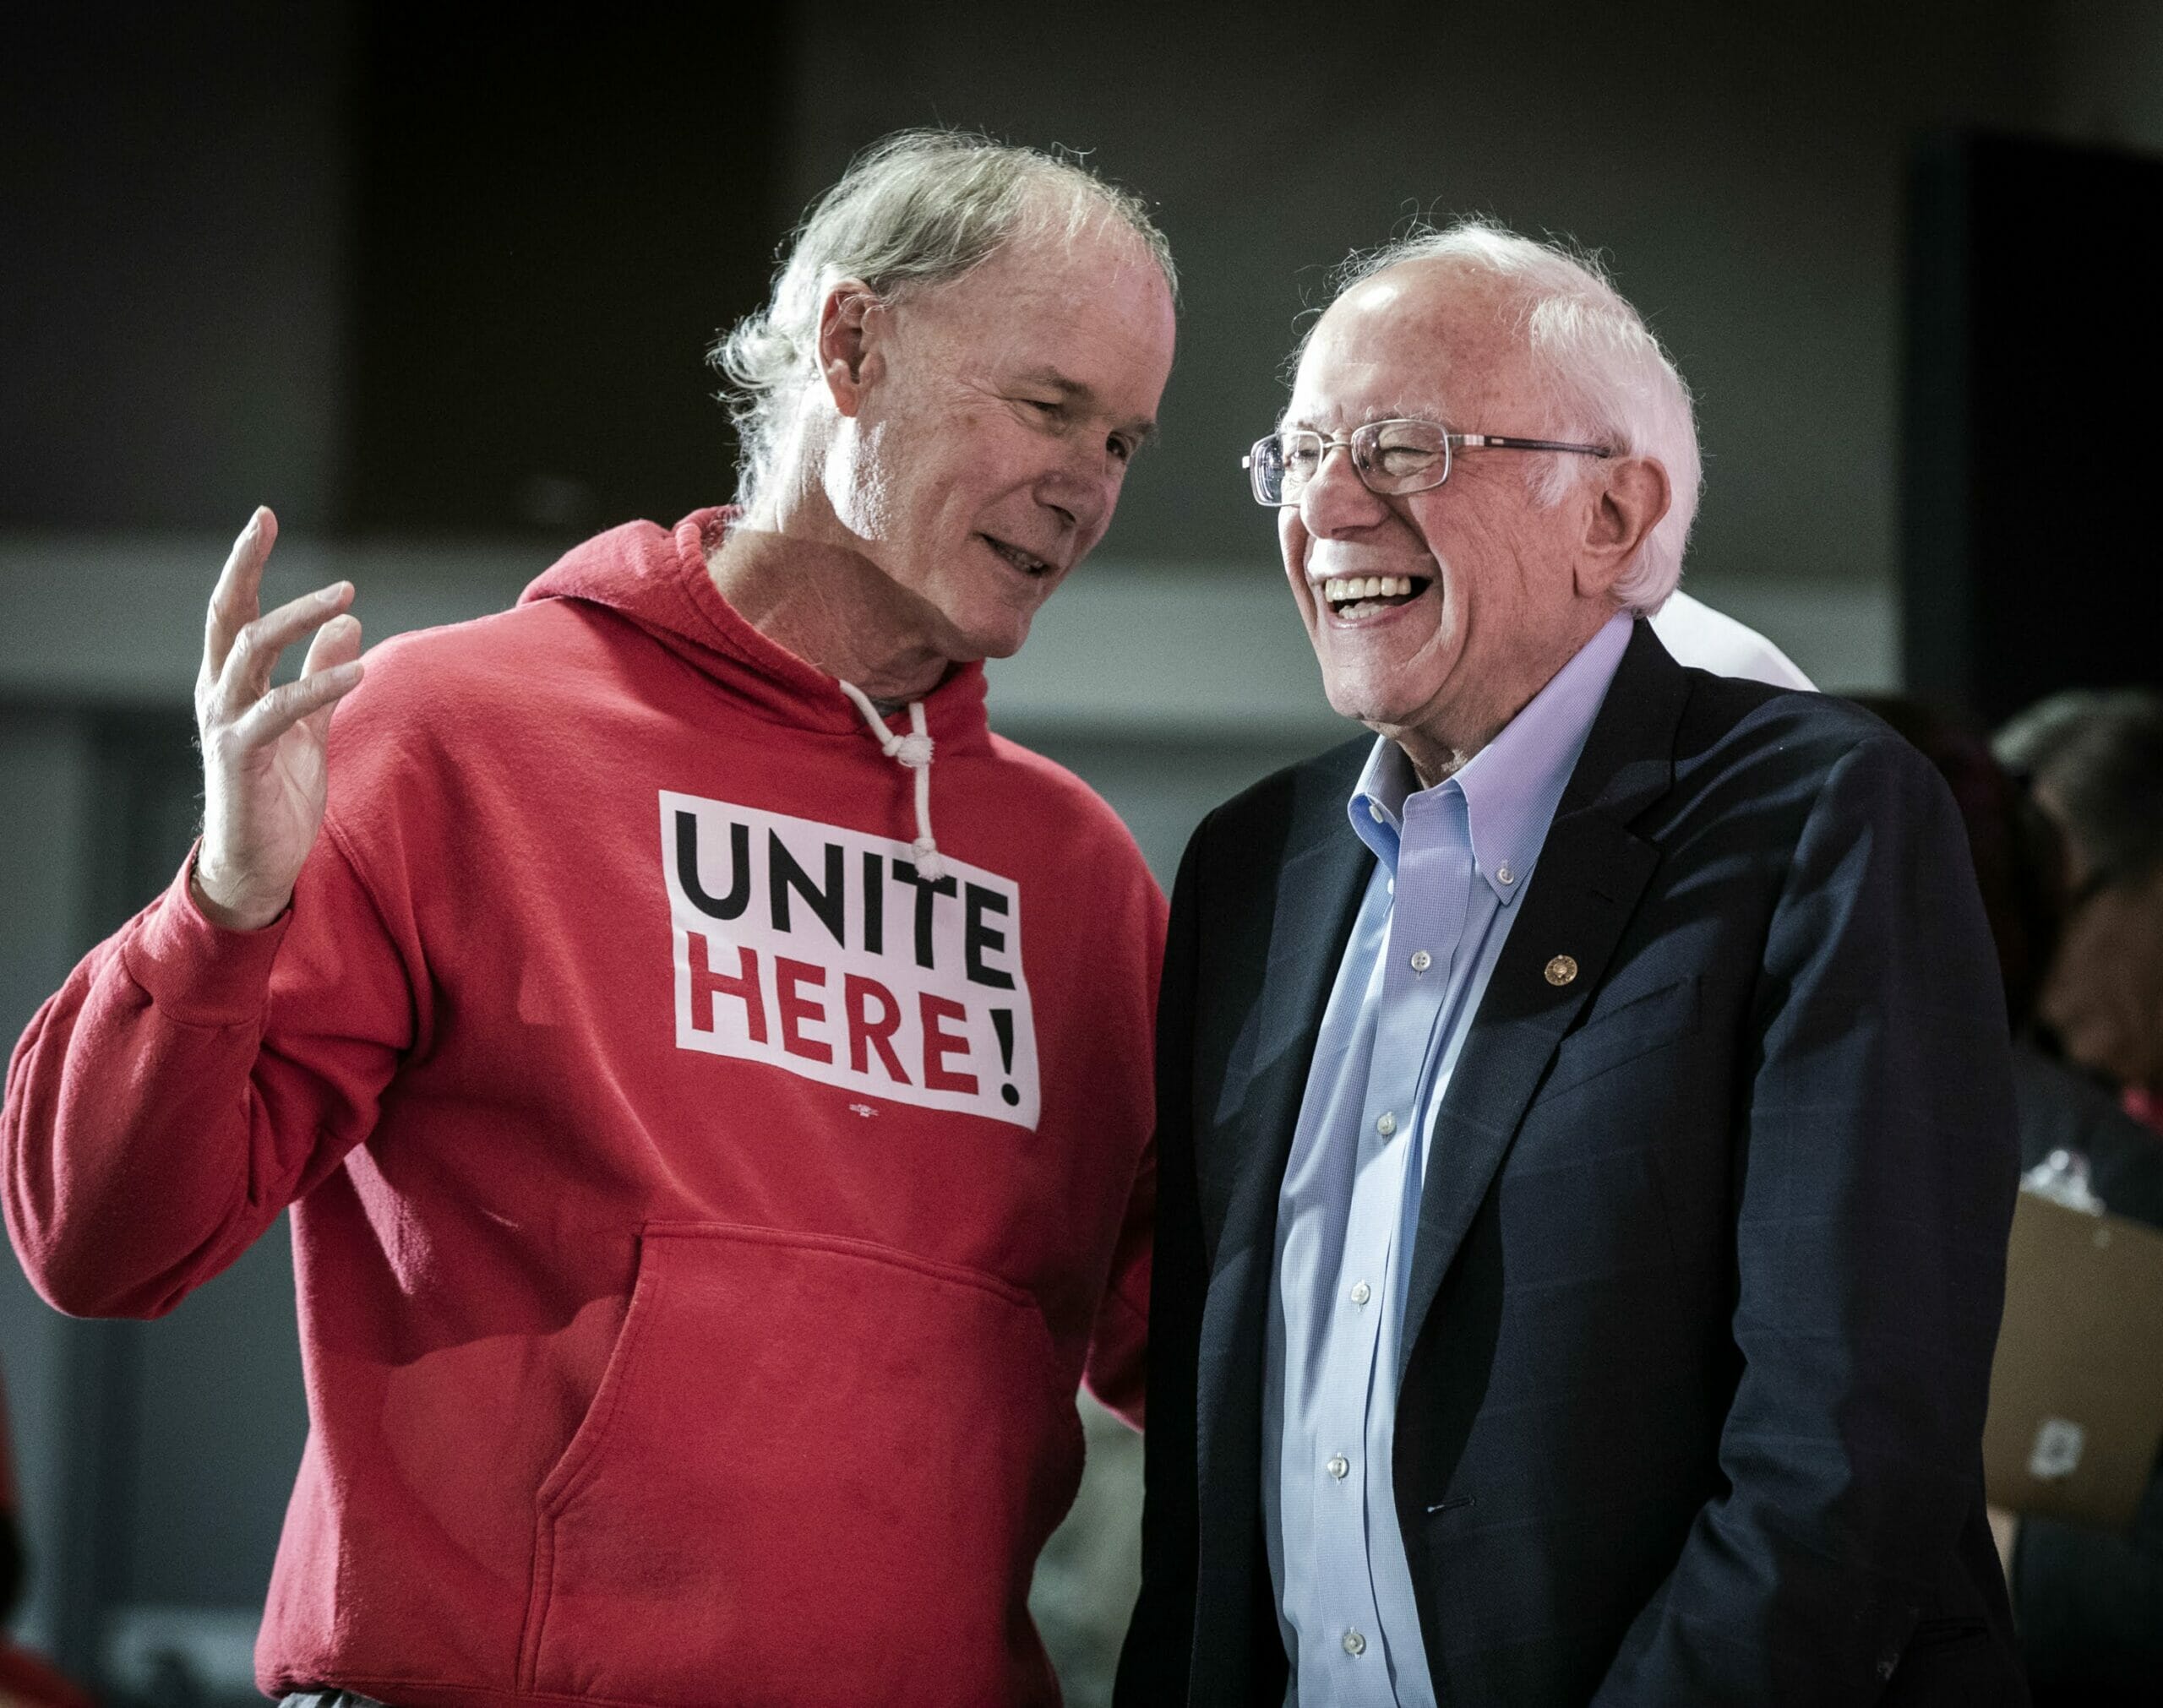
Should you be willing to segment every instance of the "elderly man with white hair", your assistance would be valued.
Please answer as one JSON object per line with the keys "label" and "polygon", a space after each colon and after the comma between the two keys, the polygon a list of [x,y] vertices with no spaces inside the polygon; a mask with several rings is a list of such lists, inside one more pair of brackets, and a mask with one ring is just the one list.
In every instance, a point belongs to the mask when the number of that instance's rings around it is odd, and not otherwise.
{"label": "elderly man with white hair", "polygon": [[[203,839],[166,894],[90,955],[32,1023],[8,1077],[0,1187],[14,1245],[46,1298],[77,1314],[158,1316],[232,1261],[291,1205],[311,1422],[257,1651],[267,1693],[400,1704],[1049,1704],[1058,1690],[1026,1607],[1033,1564],[1080,1477],[1079,1380],[1139,1422],[1150,1204],[1148,1033],[1164,906],[1133,844],[1106,806],[1071,775],[988,733],[981,660],[1018,649],[1037,610],[1102,536],[1169,374],[1174,332],[1170,257],[1141,204],[1069,162],[970,137],[928,132],[873,149],[810,213],[766,308],[723,341],[747,453],[741,506],[618,529],[571,552],[506,613],[384,645],[362,664],[344,585],[259,615],[270,514],[249,523],[212,595],[198,698],[208,796]],[[274,688],[278,650],[313,632],[304,674]]]}
{"label": "elderly man with white hair", "polygon": [[1211,814],[1188,847],[1174,894],[1158,1027],[1158,1230],[1152,1305],[1143,1587],[1121,1664],[1124,1703],[1388,1705],[1989,1704],[2024,1700],[1982,1496],[1979,1448],[2016,1172],[2004,1019],[1991,945],[1954,808],[1930,766],[1881,723],[1843,702],[1682,667],[1647,622],[1675,586],[1700,478],[1689,395],[1644,323],[1590,263],[1477,223],[1425,234],[1355,264],[1303,349],[1288,411],[1247,459],[1255,498],[1276,513],[1289,581],[1336,709],[1375,733],[1262,782]]}

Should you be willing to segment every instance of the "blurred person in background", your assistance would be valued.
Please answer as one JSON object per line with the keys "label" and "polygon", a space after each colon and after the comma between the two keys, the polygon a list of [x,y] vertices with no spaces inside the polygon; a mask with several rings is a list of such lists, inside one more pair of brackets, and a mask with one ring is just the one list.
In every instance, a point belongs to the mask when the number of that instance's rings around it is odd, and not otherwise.
{"label": "blurred person in background", "polygon": [[[1982,740],[1919,702],[1895,697],[1861,697],[1940,769],[1960,808],[2000,959],[2014,1041],[2013,1072],[2024,1168],[2062,1149],[2086,1159],[2089,1186],[2110,1211],[2163,1230],[2163,1139],[2121,1106],[2122,1096],[2152,1119],[2158,966],[2163,966],[2163,911],[2157,911],[2155,874],[2163,855],[2163,700],[2145,690],[2056,695],[2008,723],[1993,745],[2032,785],[2000,764]],[[1992,1521],[2008,1580],[2020,1648],[2039,1708],[2150,1705],[2163,1690],[2163,1459],[2123,1534],[1993,1509]]]}
{"label": "blurred person in background", "polygon": [[1266,781],[1211,813],[1190,842],[1174,892],[1158,1030],[1159,1221],[1152,1296],[1143,1584],[1118,1681],[1124,1703],[1361,1705],[2014,1704],[2025,1700],[1982,1498],[1980,1446],[2017,1168],[2005,1029],[1987,929],[1944,785],[1906,742],[1839,700],[1725,679],[1678,665],[1646,620],[1674,590],[1700,481],[1694,420],[1682,381],[1637,312],[1581,257],[1473,223],[1358,257],[1304,345],[1288,410],[1248,459],[1334,708],[1376,733]]}
{"label": "blurred person in background", "polygon": [[[257,596],[275,525],[259,511],[211,595],[197,701],[207,793],[203,837],[166,894],[90,955],[30,1025],[10,1070],[0,1151],[8,1232],[45,1298],[75,1314],[156,1317],[229,1264],[290,1205],[311,1426],[256,1651],[259,1683],[292,1701],[1049,1704],[1058,1689],[1026,1606],[1033,1563],[1080,1476],[1079,1383],[1139,1425],[1152,1178],[1147,1060],[1164,902],[1125,828],[1077,779],[988,732],[981,661],[1018,650],[1038,610],[1102,537],[1169,375],[1175,316],[1170,255],[1141,203],[1068,161],[952,133],[906,133],[864,154],[801,226],[769,303],[722,343],[744,449],[738,507],[622,527],[571,552],[507,613],[361,650],[344,584],[263,613]],[[273,687],[274,660],[313,633],[302,676]]]}
{"label": "blurred person in background", "polygon": [[2071,1059],[2111,1083],[2134,1118],[2163,1134],[2163,696],[2149,688],[2104,691],[2075,690],[2052,696],[2008,721],[1993,742],[1999,760],[2029,781],[2037,802],[2063,830],[2068,857],[2068,902],[2060,945],[2040,993],[2037,1014]]}

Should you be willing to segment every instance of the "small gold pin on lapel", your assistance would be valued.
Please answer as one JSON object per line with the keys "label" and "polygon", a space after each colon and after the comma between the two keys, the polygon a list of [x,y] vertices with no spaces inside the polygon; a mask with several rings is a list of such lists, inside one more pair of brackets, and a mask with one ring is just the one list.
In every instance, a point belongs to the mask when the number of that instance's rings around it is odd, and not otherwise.
{"label": "small gold pin on lapel", "polygon": [[1569,984],[1577,976],[1578,966],[1573,957],[1566,955],[1558,955],[1550,960],[1544,968],[1545,977],[1550,985],[1560,987]]}

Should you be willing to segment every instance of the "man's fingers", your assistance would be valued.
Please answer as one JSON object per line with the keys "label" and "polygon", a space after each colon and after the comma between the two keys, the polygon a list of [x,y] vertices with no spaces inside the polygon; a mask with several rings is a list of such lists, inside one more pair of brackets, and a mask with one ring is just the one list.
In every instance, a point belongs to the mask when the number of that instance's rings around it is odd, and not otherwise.
{"label": "man's fingers", "polygon": [[245,624],[259,615],[261,575],[278,531],[275,514],[266,507],[259,507],[236,541],[215,585],[207,610],[203,679],[206,683],[220,678],[233,641]]}
{"label": "man's fingers", "polygon": [[359,621],[349,612],[333,617],[317,631],[307,653],[302,673],[304,677],[360,657],[362,629]]}
{"label": "man's fingers", "polygon": [[340,582],[291,601],[245,624],[233,638],[218,683],[219,697],[226,716],[238,716],[267,689],[277,659],[286,647],[341,613],[354,596],[351,583]]}
{"label": "man's fingers", "polygon": [[262,696],[232,728],[231,737],[243,752],[271,743],[296,723],[333,704],[361,681],[365,666],[356,661],[340,664],[283,685]]}
{"label": "man's fingers", "polygon": [[[311,643],[303,665],[302,681],[357,660],[360,655],[362,632],[358,620],[348,613],[333,618],[318,631]],[[318,741],[324,739],[334,702],[328,702],[302,716]]]}

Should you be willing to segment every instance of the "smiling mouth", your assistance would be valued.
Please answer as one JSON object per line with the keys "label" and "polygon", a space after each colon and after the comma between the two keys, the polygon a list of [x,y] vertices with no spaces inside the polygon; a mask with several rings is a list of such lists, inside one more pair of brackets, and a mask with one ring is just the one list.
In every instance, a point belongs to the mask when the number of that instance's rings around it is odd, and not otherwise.
{"label": "smiling mouth", "polygon": [[979,536],[995,553],[1022,574],[1040,579],[1052,572],[1053,566],[1046,560],[988,535]]}
{"label": "smiling mouth", "polygon": [[1318,592],[1332,617],[1354,620],[1410,602],[1433,585],[1430,578],[1413,576],[1329,577],[1319,585]]}

